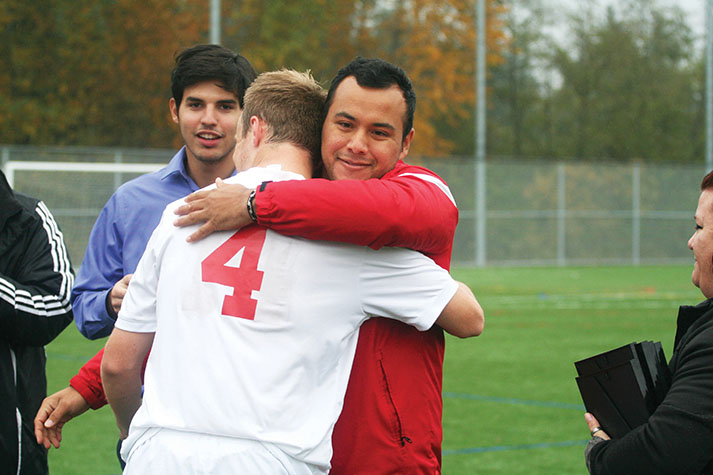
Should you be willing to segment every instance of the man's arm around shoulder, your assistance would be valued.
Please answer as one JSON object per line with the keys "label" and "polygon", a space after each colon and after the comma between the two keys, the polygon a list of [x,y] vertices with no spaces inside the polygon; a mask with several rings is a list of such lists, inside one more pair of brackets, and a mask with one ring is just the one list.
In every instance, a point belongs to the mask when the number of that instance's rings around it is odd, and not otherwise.
{"label": "man's arm around shoulder", "polygon": [[351,180],[331,181],[320,179],[271,183],[257,192],[255,200],[258,223],[284,234],[305,237],[309,239],[337,241],[369,246],[375,249],[387,246],[408,248],[433,256],[450,252],[458,219],[458,210],[446,186],[439,179],[420,173],[403,173],[365,181]]}
{"label": "man's arm around shoulder", "polygon": [[[329,240],[369,246],[376,249],[386,246],[410,248],[434,257],[446,254],[447,258],[438,258],[440,265],[447,267],[458,217],[458,210],[448,188],[442,180],[428,170],[402,164],[381,179],[332,181],[320,179],[274,182],[260,186],[257,190],[253,202],[258,224],[268,227],[283,234],[299,236],[315,240]],[[217,230],[237,229],[252,223],[246,206],[251,190],[236,184],[218,186],[216,190],[197,192],[187,198],[187,204],[175,211],[181,216],[175,223],[180,226],[204,223],[188,240],[200,239]]]}

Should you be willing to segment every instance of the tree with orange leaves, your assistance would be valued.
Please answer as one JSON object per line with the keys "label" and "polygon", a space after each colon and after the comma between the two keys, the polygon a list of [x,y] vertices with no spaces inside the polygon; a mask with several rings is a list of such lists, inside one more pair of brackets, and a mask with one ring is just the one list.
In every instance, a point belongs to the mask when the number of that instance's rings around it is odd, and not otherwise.
{"label": "tree with orange leaves", "polygon": [[[324,81],[332,77],[338,69],[356,56],[380,57],[404,68],[413,81],[419,101],[415,121],[416,137],[412,149],[412,155],[446,156],[454,147],[453,140],[437,132],[459,127],[463,120],[472,114],[475,98],[475,3],[471,0],[412,0],[401,2],[376,1],[372,0],[333,2],[322,0],[308,0],[297,3],[284,0],[268,1],[246,0],[231,12],[226,31],[228,44],[238,44],[259,71],[284,67],[311,69],[316,77]],[[489,53],[487,60],[490,65],[499,63],[503,39],[498,16],[503,10],[496,0],[488,0],[487,40]],[[445,127],[436,127],[436,123],[445,123]]]}
{"label": "tree with orange leaves", "polygon": [[[0,143],[94,145],[168,148],[180,145],[166,107],[170,95],[168,76],[175,53],[190,45],[207,41],[208,32],[207,0],[113,0],[91,0],[76,2],[69,0],[40,0],[30,3],[18,0],[0,2],[0,44],[6,45],[9,62],[0,72]],[[416,136],[411,155],[447,155],[454,147],[453,137],[448,137],[474,110],[475,6],[473,0],[410,0],[402,2],[375,0],[328,1],[244,0],[238,2],[222,1],[223,44],[247,57],[259,72],[284,67],[310,71],[325,84],[345,64],[357,56],[380,57],[403,67],[412,79],[417,93]],[[502,40],[497,16],[501,9],[498,0],[488,0],[488,63],[497,64]]]}

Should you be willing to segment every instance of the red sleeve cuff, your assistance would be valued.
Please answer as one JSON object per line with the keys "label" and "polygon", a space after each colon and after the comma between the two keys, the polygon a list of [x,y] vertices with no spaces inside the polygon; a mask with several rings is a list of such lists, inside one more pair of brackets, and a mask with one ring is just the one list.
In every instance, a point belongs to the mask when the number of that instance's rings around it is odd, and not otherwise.
{"label": "red sleeve cuff", "polygon": [[80,369],[80,371],[70,381],[70,386],[77,390],[80,394],[87,402],[92,409],[97,409],[107,404],[101,379],[101,363],[104,349],[102,349]]}
{"label": "red sleeve cuff", "polygon": [[96,410],[107,404],[107,402],[104,396],[103,390],[98,390],[94,387],[81,376],[81,374],[79,374],[70,379],[70,386],[79,392],[81,396],[85,399],[91,408]]}

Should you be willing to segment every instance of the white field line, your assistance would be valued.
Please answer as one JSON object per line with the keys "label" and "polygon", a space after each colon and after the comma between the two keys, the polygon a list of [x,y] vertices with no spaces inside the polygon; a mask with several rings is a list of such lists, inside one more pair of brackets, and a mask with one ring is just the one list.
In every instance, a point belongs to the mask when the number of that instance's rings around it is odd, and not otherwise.
{"label": "white field line", "polygon": [[647,309],[670,308],[676,308],[681,305],[696,304],[705,299],[698,291],[693,290],[689,292],[658,292],[654,293],[640,292],[598,293],[576,294],[547,294],[509,295],[486,297],[482,298],[482,304],[489,309],[505,309],[549,308],[560,309],[580,309],[643,308]]}

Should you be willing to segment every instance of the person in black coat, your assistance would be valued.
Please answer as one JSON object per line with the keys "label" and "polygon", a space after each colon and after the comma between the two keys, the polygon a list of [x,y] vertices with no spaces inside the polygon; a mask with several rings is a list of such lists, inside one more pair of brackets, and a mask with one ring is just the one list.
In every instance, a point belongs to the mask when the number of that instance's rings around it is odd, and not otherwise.
{"label": "person in black coat", "polygon": [[669,363],[672,379],[671,386],[664,399],[646,423],[634,429],[621,438],[613,439],[600,427],[595,415],[588,413],[584,416],[593,437],[585,449],[586,464],[591,474],[713,474],[713,171],[703,179],[700,198],[695,216],[695,231],[687,245],[693,251],[695,260],[692,281],[708,299],[696,306],[682,306],[679,310],[673,355]]}
{"label": "person in black coat", "polygon": [[9,185],[4,174],[0,170],[0,474],[48,474],[47,450],[35,441],[33,419],[46,393],[45,358],[44,346],[53,340],[73,320],[69,298],[74,276],[62,234],[47,207],[40,201],[13,191]]}

